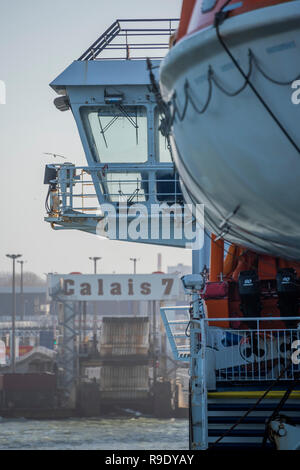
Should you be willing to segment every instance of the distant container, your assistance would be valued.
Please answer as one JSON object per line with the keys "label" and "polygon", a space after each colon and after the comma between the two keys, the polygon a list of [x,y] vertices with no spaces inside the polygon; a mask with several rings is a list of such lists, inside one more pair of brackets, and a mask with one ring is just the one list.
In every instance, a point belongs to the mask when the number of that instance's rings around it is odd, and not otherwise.
{"label": "distant container", "polygon": [[135,366],[101,366],[100,384],[101,399],[112,400],[129,400],[146,399],[149,394],[149,366],[137,365]]}
{"label": "distant container", "polygon": [[135,356],[147,356],[149,353],[149,317],[104,317],[103,319],[100,346],[100,357]]}

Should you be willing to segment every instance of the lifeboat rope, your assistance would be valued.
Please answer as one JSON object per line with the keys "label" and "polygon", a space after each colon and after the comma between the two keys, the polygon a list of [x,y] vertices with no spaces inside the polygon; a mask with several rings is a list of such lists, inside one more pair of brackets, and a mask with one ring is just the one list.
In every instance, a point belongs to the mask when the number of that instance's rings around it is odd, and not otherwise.
{"label": "lifeboat rope", "polygon": [[245,79],[243,85],[235,91],[230,91],[220,84],[211,65],[209,66],[207,74],[208,92],[204,105],[200,108],[196,103],[191,93],[191,87],[187,78],[184,84],[184,104],[181,111],[178,102],[178,98],[175,90],[170,101],[166,103],[163,110],[159,107],[163,112],[161,121],[160,130],[164,136],[170,135],[172,127],[177,117],[181,123],[186,117],[189,104],[191,105],[197,114],[203,114],[208,108],[212,98],[213,84],[222,92],[229,97],[233,97],[237,96],[249,86],[278,126],[298,152],[300,154],[300,149],[296,143],[273,112],[260,94],[250,80],[253,70],[253,64],[264,78],[279,86],[288,86],[294,81],[300,78],[300,74],[294,79],[286,81],[279,81],[269,76],[262,68],[259,64],[258,60],[251,49],[248,50],[248,73],[244,72],[225,44],[219,32],[218,27],[216,27],[218,37],[223,46],[230,57],[234,64]]}
{"label": "lifeboat rope", "polygon": [[[227,2],[222,6],[220,10],[215,16],[215,25],[217,37],[219,42],[229,57],[232,61],[236,68],[244,78],[246,83],[251,89],[274,121],[299,154],[300,153],[300,149],[294,140],[277,117],[273,112],[261,95],[245,73],[234,56],[233,55],[221,36],[219,28],[221,23],[227,17],[228,13],[223,11],[225,7],[229,4],[231,0],[227,0]],[[270,79],[266,74],[262,74],[265,78]],[[276,83],[273,79],[273,83]],[[282,84],[280,81],[278,84]]]}
{"label": "lifeboat rope", "polygon": [[[220,228],[211,218],[207,211],[205,213],[205,217],[212,232],[216,234],[217,238],[221,238],[231,243],[228,239],[227,235],[235,237],[237,239],[241,239],[247,244],[253,245],[253,240],[249,239],[247,235],[251,235],[251,232],[249,232],[244,229],[241,229],[241,227],[231,220],[226,225],[226,234],[223,227],[223,233],[220,233]],[[267,241],[270,244],[275,248],[285,246],[297,248],[299,245],[293,245],[285,243],[280,242],[280,243],[276,240],[270,240],[265,238],[261,236],[256,235],[257,239],[263,242]],[[222,213],[218,207],[205,191],[202,187],[201,190],[204,196],[209,203],[223,221],[226,217]],[[199,186],[199,182],[196,182],[193,174],[189,170],[183,160],[181,158],[181,164],[188,176],[193,182]],[[189,196],[193,204],[196,205],[197,198],[190,186],[189,188]],[[204,232],[215,244],[216,240],[212,238],[208,230],[204,226],[203,228]],[[256,241],[256,245],[260,248],[262,252],[265,252],[265,245],[259,245],[258,241]],[[236,213],[240,208],[242,206],[237,206],[234,212]],[[177,149],[177,153],[180,153],[176,145],[176,142],[173,142]],[[234,255],[232,259],[237,259],[240,258]],[[183,182],[187,188],[187,186],[184,180],[181,175]],[[176,162],[174,162],[174,166],[176,167]],[[239,233],[242,230],[243,234]],[[238,242],[234,242],[238,244]]]}
{"label": "lifeboat rope", "polygon": [[218,40],[221,45],[239,72],[245,80],[244,84],[237,90],[233,92],[227,90],[218,82],[210,65],[207,72],[208,90],[208,94],[204,105],[200,109],[196,104],[190,93],[190,85],[187,78],[184,85],[184,91],[185,99],[182,111],[181,112],[177,104],[178,98],[175,90],[169,103],[164,102],[161,95],[153,74],[150,60],[148,59],[148,68],[150,71],[152,87],[155,83],[154,92],[157,103],[162,116],[161,120],[160,129],[161,133],[167,138],[169,150],[171,149],[170,144],[168,139],[176,117],[182,122],[187,114],[189,102],[192,106],[197,114],[202,114],[208,109],[212,96],[212,82],[216,85],[218,89],[228,96],[234,97],[241,93],[248,85],[282,132],[290,142],[295,149],[300,153],[300,148],[271,109],[264,99],[250,80],[254,64],[263,77],[272,83],[281,86],[287,86],[292,84],[296,80],[300,78],[300,73],[293,80],[281,81],[273,78],[265,72],[259,64],[258,60],[250,49],[248,50],[249,66],[248,73],[245,73],[231,52],[221,36],[219,28],[221,23],[227,18],[229,12],[223,11],[232,0],[227,0],[216,15],[214,24]]}
{"label": "lifeboat rope", "polygon": [[253,62],[260,73],[261,73],[264,78],[277,85],[282,86],[288,86],[292,85],[293,82],[299,79],[300,79],[300,74],[292,80],[286,81],[279,81],[273,78],[266,74],[259,64],[256,57],[253,54]]}
{"label": "lifeboat rope", "polygon": [[[230,92],[228,91],[219,83],[214,74],[213,73],[212,78],[212,79],[216,86],[225,94],[230,97],[234,97],[241,93],[247,86],[249,83],[245,80],[244,84],[237,90],[234,92]],[[252,73],[253,68],[252,66],[254,61],[254,57],[252,52],[249,48],[248,54],[249,64],[249,70],[247,74],[247,79],[249,79]]]}
{"label": "lifeboat rope", "polygon": [[[152,66],[151,60],[147,58],[147,67],[149,71],[151,86],[149,89],[154,94],[161,120],[159,130],[163,136],[167,139],[167,146],[170,152],[171,158],[174,165],[174,171],[176,171],[176,163],[172,152],[170,140],[172,126],[175,120],[177,114],[181,121],[185,118],[189,101],[197,113],[202,114],[207,110],[212,96],[213,86],[213,82],[223,92],[229,96],[234,97],[243,91],[249,83],[245,82],[236,92],[228,92],[216,79],[212,67],[209,67],[207,75],[209,86],[208,96],[202,109],[198,108],[190,93],[190,88],[187,79],[185,85],[185,101],[182,113],[176,103],[176,91],[169,102],[165,102],[162,97],[158,84],[152,71],[155,67]],[[228,234],[243,239],[245,243],[253,243],[247,236],[246,230],[242,236],[234,228],[239,226],[232,221],[226,224],[226,232],[220,233],[220,228],[215,224],[206,212],[206,217],[213,232],[219,234],[219,237],[226,240]],[[249,67],[247,77],[251,75],[253,68],[253,62],[264,77],[279,85],[286,85],[291,82],[280,82],[270,78],[267,74],[263,73],[252,51],[249,49],[248,53]],[[202,188],[203,193],[214,209],[219,215],[222,220],[225,220],[224,216],[208,195]],[[189,176],[195,182],[194,176],[190,172],[182,160],[183,167]],[[278,242],[274,240],[272,241],[268,240],[273,246],[277,246]],[[210,239],[212,239],[208,230],[204,228],[204,231]],[[263,242],[266,241],[264,237],[256,237]],[[260,245],[260,249],[264,252],[266,247]],[[194,204],[196,199],[193,194]],[[173,112],[170,111],[173,104]]]}
{"label": "lifeboat rope", "polygon": [[[211,228],[214,233],[220,238],[226,239],[226,235],[230,235],[241,239],[242,238],[245,243],[249,244],[253,244],[252,240],[248,238],[247,234],[251,235],[251,233],[246,231],[245,229],[241,229],[241,227],[231,220],[227,223],[226,230],[227,228],[226,234],[222,233],[220,235],[220,227],[215,224],[210,217],[208,213],[206,213],[205,216],[208,221]],[[298,245],[287,244],[280,242],[280,243],[276,240],[270,240],[265,238],[261,236],[256,235],[257,239],[263,242],[267,241],[268,243],[273,245],[274,248],[280,246],[298,247]],[[226,217],[222,213],[218,207],[205,191],[201,187],[201,190],[204,196],[223,221]],[[199,182],[196,181],[193,174],[189,170],[181,158],[181,164],[184,168],[188,176],[193,182],[199,186]],[[189,188],[189,193],[193,203],[196,204],[196,198],[190,186]],[[260,249],[264,252],[265,250],[265,246],[261,244]],[[234,229],[243,230],[243,235],[239,234],[241,233]],[[235,209],[239,210],[241,206],[239,206]],[[184,185],[187,186],[184,180],[183,178]],[[258,242],[255,243],[259,246]]]}
{"label": "lifeboat rope", "polygon": [[156,80],[153,71],[154,68],[150,59],[151,58],[146,58],[148,71],[149,69],[149,74],[151,85],[151,87],[148,87],[150,92],[154,94],[155,99],[161,119],[161,124],[160,122],[159,130],[164,137],[166,138],[167,142],[167,147],[169,151],[174,168],[175,173],[176,166],[174,160],[172,149],[170,141],[170,132],[172,124],[168,122],[170,118],[170,113],[168,105],[163,99],[160,90],[159,85]]}
{"label": "lifeboat rope", "polygon": [[[253,70],[253,63],[265,78],[281,86],[287,85],[297,79],[286,82],[282,82],[269,77],[262,69],[259,65],[257,59],[250,48],[248,52],[249,68],[245,82],[239,89],[234,92],[227,91],[215,78],[211,65],[208,70],[207,77],[209,86],[208,95],[205,103],[202,108],[198,107],[191,95],[188,81],[187,79],[184,86],[185,94],[185,102],[181,113],[177,103],[176,91],[168,103],[163,100],[157,83],[153,74],[151,60],[147,60],[150,73],[150,78],[153,92],[154,92],[161,120],[159,129],[163,136],[167,139],[168,146],[175,169],[176,166],[172,152],[170,141],[171,129],[177,116],[183,122],[187,112],[189,102],[197,113],[202,114],[207,110],[212,97],[213,83],[224,93],[231,97],[236,96],[243,91],[250,82],[249,79]],[[233,229],[233,227],[239,227],[232,220],[226,227],[226,233],[223,232],[219,235],[226,240],[226,235],[232,235],[241,238],[240,234]],[[219,214],[221,219],[224,220],[224,216],[202,188],[202,192]],[[210,221],[211,227],[217,235],[219,231],[217,226]],[[243,240],[247,243],[252,243],[246,235],[248,233],[244,230]],[[182,163],[189,177],[195,181],[193,176],[182,161]],[[277,248],[278,241],[268,239],[267,241]],[[262,242],[266,241],[265,237],[258,237]],[[265,251],[265,247],[261,246],[262,251]],[[300,154],[300,151],[296,145],[297,150]],[[279,245],[283,246],[282,241]],[[173,108],[171,112],[171,107]]]}

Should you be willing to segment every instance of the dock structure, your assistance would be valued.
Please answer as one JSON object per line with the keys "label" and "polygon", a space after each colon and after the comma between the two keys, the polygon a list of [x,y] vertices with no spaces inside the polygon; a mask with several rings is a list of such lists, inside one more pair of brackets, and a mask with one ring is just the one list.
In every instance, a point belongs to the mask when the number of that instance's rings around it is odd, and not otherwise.
{"label": "dock structure", "polygon": [[[158,303],[175,301],[183,295],[178,275],[157,273],[149,275],[78,275],[68,275],[52,274],[48,276],[48,293],[57,304],[59,313],[57,351],[59,387],[65,400],[65,406],[71,408],[77,402],[82,413],[90,415],[116,410],[136,408],[151,414],[172,414],[171,399],[175,392],[175,371],[178,364],[171,359],[172,377],[168,375],[167,365],[170,361],[158,313]],[[102,315],[100,323],[98,321],[96,344],[88,331],[83,309],[87,300],[92,303],[102,301],[130,299],[139,303],[139,310],[134,309],[130,315]],[[163,410],[155,398],[165,396]],[[84,400],[88,392],[95,398],[88,401]],[[172,387],[161,382],[173,383]],[[74,394],[78,392],[76,401]]]}
{"label": "dock structure", "polygon": [[102,364],[100,375],[100,394],[101,406],[103,410],[115,407],[114,406],[132,409],[132,408],[147,411],[152,411],[151,401],[150,366],[150,323],[148,317],[104,317],[101,337],[100,350],[100,356]]}

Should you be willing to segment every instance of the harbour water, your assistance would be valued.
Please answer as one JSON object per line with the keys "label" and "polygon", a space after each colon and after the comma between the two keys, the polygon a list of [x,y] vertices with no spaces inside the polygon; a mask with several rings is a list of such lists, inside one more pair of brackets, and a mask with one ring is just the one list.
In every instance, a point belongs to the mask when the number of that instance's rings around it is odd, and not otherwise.
{"label": "harbour water", "polygon": [[140,417],[133,417],[128,419],[71,419],[55,421],[33,421],[22,419],[6,419],[0,418],[0,449],[19,450],[188,450],[188,422],[184,420],[162,420]]}

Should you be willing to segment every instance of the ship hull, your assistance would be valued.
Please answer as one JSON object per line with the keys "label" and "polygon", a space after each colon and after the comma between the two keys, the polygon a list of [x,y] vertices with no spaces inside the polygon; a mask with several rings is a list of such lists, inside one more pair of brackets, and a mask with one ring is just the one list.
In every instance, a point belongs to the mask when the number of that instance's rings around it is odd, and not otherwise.
{"label": "ship hull", "polygon": [[[296,93],[291,84],[300,74],[300,0],[264,8],[227,19],[220,27],[220,33],[228,48],[263,100],[263,104],[248,85],[243,88],[246,81],[220,43],[214,25],[189,35],[172,48],[162,64],[160,76],[162,93],[165,100],[171,102],[170,111],[174,114],[174,104],[177,109],[175,113],[172,128],[172,144],[175,162],[181,178],[183,189],[187,202],[205,205],[206,223],[210,230],[228,241],[247,247],[256,251],[292,259],[300,259],[300,181],[300,135],[299,128],[300,106],[291,100]],[[209,70],[213,72],[213,80],[210,86]],[[206,110],[201,114],[203,106],[209,101]],[[229,96],[239,90],[243,89],[234,96]]]}

